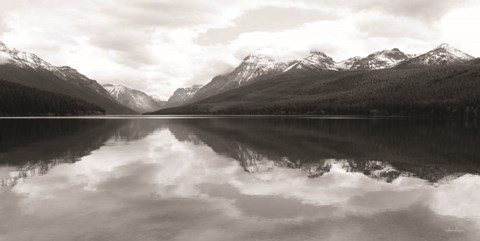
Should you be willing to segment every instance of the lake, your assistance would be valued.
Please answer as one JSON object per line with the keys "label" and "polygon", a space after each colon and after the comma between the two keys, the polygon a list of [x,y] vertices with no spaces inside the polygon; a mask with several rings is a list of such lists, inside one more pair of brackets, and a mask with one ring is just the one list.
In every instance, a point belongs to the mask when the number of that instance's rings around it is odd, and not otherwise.
{"label": "lake", "polygon": [[479,241],[480,237],[480,131],[477,122],[459,121],[433,121],[428,119],[311,117],[155,117],[145,118],[1,119],[0,125],[0,241],[46,240],[129,240],[254,240],[409,241],[424,240]]}

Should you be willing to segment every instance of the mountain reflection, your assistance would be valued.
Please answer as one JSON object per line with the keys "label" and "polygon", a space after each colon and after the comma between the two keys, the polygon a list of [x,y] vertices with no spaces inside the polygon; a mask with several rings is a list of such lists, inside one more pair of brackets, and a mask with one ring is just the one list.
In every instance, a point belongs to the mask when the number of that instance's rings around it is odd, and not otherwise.
{"label": "mountain reflection", "polygon": [[53,167],[60,164],[77,162],[83,157],[104,145],[109,141],[132,141],[144,138],[156,129],[162,127],[161,123],[150,120],[129,120],[83,119],[40,119],[36,120],[26,119],[18,120],[0,120],[0,125],[3,129],[0,133],[0,167],[4,167],[8,173],[2,175],[2,171],[0,170],[0,187],[13,186],[28,177],[44,175]]}
{"label": "mountain reflection", "polygon": [[78,119],[0,120],[0,186],[12,186],[28,177],[46,174],[51,168],[60,164],[76,162],[110,142],[130,142],[142,139],[159,129],[168,128],[178,141],[208,146],[218,154],[232,158],[238,161],[246,172],[256,175],[280,168],[302,169],[308,178],[317,178],[333,170],[360,173],[377,180],[391,182],[400,177],[417,177],[434,183],[446,178],[467,173],[479,174],[480,168],[479,130],[475,127],[445,122],[431,122],[423,120],[379,119],[312,119],[290,118],[194,118],[188,119]]}
{"label": "mountain reflection", "polygon": [[289,118],[281,119],[267,118],[265,119],[229,119],[175,120],[168,124],[169,128],[177,140],[208,145],[216,152],[239,161],[245,170],[253,174],[270,171],[279,167],[303,169],[309,178],[319,177],[335,168],[348,172],[359,172],[371,178],[387,182],[391,182],[401,176],[416,177],[432,182],[437,182],[442,179],[467,173],[478,173],[480,169],[480,162],[476,157],[480,156],[480,151],[477,147],[480,140],[476,127],[459,126],[454,123],[413,120],[355,120],[295,119]]}
{"label": "mountain reflection", "polygon": [[399,241],[410,240],[477,241],[480,236],[479,201],[480,176],[464,173],[479,173],[478,129],[469,126],[413,120],[366,120],[274,118],[240,118],[157,119],[0,120],[0,179],[4,187],[0,189],[0,240],[234,240],[315,240],[319,239],[368,241],[385,240]]}

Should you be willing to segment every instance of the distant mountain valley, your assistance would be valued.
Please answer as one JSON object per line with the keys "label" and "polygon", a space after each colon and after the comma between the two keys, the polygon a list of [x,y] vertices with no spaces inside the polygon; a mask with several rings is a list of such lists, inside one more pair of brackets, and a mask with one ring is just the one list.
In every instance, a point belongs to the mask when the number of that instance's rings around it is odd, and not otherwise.
{"label": "distant mountain valley", "polygon": [[133,110],[139,113],[151,112],[152,111],[157,110],[163,107],[168,102],[164,101],[158,100],[151,96],[141,91],[134,89],[121,85],[105,84],[103,86],[114,99],[123,105],[128,107]]}

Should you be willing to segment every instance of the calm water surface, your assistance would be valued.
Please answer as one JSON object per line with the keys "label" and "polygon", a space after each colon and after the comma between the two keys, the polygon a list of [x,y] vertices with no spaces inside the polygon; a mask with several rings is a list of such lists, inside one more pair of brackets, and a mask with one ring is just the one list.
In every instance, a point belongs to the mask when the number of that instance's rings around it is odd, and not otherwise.
{"label": "calm water surface", "polygon": [[239,118],[165,118],[161,119],[72,119],[0,120],[0,241],[50,240],[186,240],[293,240],[370,241],[383,240],[404,241],[429,240],[480,241],[480,131],[476,123],[399,119]]}

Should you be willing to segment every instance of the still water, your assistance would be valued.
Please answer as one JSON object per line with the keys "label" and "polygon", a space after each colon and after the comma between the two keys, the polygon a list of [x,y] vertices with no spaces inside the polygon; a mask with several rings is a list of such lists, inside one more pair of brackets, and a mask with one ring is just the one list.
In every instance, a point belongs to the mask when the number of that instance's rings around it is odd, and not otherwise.
{"label": "still water", "polygon": [[143,240],[293,240],[370,241],[381,240],[404,241],[429,240],[480,241],[480,132],[477,123],[400,119],[290,118],[163,118],[159,119],[38,119],[0,120],[0,241],[51,240]]}

